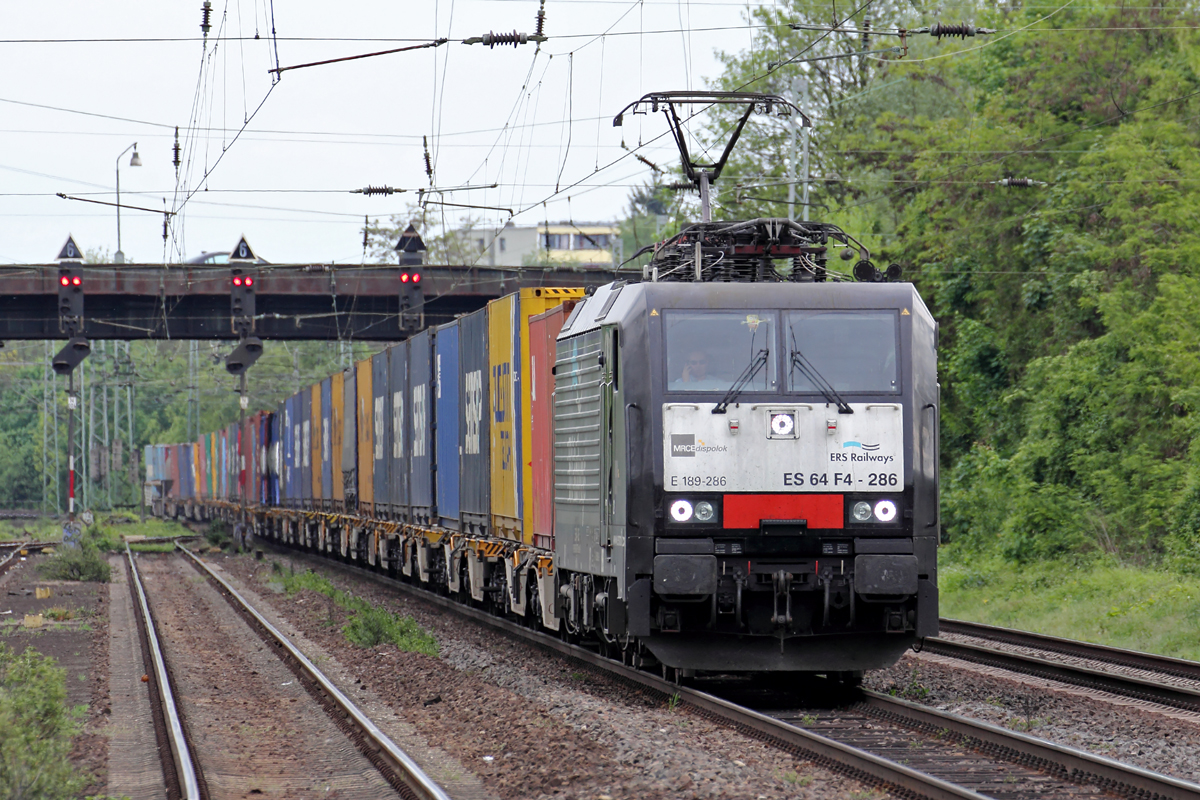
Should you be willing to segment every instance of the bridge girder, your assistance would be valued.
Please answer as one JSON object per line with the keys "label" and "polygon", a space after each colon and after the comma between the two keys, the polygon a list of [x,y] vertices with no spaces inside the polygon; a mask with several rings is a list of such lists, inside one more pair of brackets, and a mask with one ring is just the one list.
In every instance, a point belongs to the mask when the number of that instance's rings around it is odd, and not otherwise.
{"label": "bridge girder", "polygon": [[[400,273],[419,271],[425,294],[425,325],[438,325],[482,307],[490,300],[523,288],[601,286],[617,277],[612,270],[531,267],[516,269],[459,266],[311,265],[255,265],[249,268],[256,276],[255,334],[263,339],[397,341],[412,334],[400,328],[399,311]],[[229,266],[157,265],[82,265],[86,320],[82,334],[90,339],[236,339],[230,311]],[[0,267],[0,341],[64,338],[58,324],[58,264]]]}

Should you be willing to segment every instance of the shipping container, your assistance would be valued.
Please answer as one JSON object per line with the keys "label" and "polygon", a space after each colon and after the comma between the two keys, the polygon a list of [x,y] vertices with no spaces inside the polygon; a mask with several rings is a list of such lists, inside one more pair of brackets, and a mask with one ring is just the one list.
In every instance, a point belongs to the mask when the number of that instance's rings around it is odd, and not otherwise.
{"label": "shipping container", "polygon": [[556,358],[556,339],[576,301],[570,300],[544,313],[531,317],[529,323],[530,357],[529,383],[530,391],[530,412],[526,418],[530,426],[532,476],[531,489],[533,545],[553,550],[554,496],[554,366]]}
{"label": "shipping container", "polygon": [[392,493],[389,481],[391,457],[391,428],[389,370],[389,352],[385,349],[371,357],[372,385],[372,443],[373,501],[377,516],[392,519]]}
{"label": "shipping container", "polygon": [[463,531],[483,535],[490,531],[490,433],[492,419],[490,389],[490,368],[488,350],[488,312],[486,308],[459,318],[459,389],[461,400],[459,435],[460,462],[459,467],[459,516]]}
{"label": "shipping container", "polygon": [[343,499],[347,511],[356,512],[358,505],[357,472],[358,468],[357,451],[357,370],[352,366],[343,373],[343,436],[342,461]]}
{"label": "shipping container", "polygon": [[322,430],[325,410],[323,404],[322,383],[316,383],[310,389],[311,394],[310,405],[311,437],[310,470],[311,474],[310,496],[314,499],[312,504],[314,508],[322,507],[322,501],[326,496],[323,491],[322,471],[323,467],[322,442]]}
{"label": "shipping container", "polygon": [[281,411],[277,410],[270,415],[269,422],[269,446],[268,467],[270,478],[268,500],[272,505],[281,505],[283,496],[283,464],[284,460],[282,427],[283,421]]}
{"label": "shipping container", "polygon": [[407,341],[387,349],[388,358],[391,431],[390,455],[391,459],[389,470],[391,498],[394,518],[410,522],[409,464],[408,460],[409,428],[407,413],[408,407],[408,356],[409,346]]}
{"label": "shipping container", "polygon": [[373,514],[374,493],[373,472],[373,389],[371,359],[355,363],[357,396],[356,401],[357,435],[357,466],[358,500],[360,513]]}
{"label": "shipping container", "polygon": [[185,500],[195,499],[196,493],[195,448],[193,444],[181,444],[179,448],[177,463],[180,484],[178,498]]}
{"label": "shipping container", "polygon": [[333,496],[332,418],[332,378],[326,378],[320,384],[320,444],[319,449],[320,479],[320,488],[321,508],[331,508]]}
{"label": "shipping container", "polygon": [[435,522],[434,465],[434,443],[433,439],[434,413],[431,403],[432,356],[431,335],[428,328],[409,339],[408,364],[409,400],[409,460],[411,519],[415,524],[430,525]]}
{"label": "shipping container", "polygon": [[342,475],[343,465],[344,383],[344,375],[337,373],[330,378],[331,409],[330,414],[331,484],[330,495],[337,509],[343,508],[341,504],[344,499],[344,487]]}
{"label": "shipping container", "polygon": [[229,430],[227,426],[217,432],[217,478],[218,482],[216,496],[221,499],[229,499],[229,475],[230,471],[229,458]]}
{"label": "shipping container", "polygon": [[433,337],[434,352],[433,367],[434,401],[433,405],[436,430],[434,441],[436,501],[438,522],[444,527],[459,531],[459,481],[460,464],[459,441],[459,332],[457,323],[451,323],[435,329]]}
{"label": "shipping container", "polygon": [[492,514],[493,534],[529,543],[533,541],[532,502],[525,501],[532,482],[531,426],[524,422],[530,403],[530,381],[529,318],[549,310],[567,300],[582,298],[584,289],[539,288],[523,290],[488,303],[489,343],[494,420],[491,434]]}
{"label": "shipping container", "polygon": [[283,479],[282,494],[285,507],[295,505],[295,500],[299,497],[296,489],[298,468],[297,463],[298,449],[296,445],[299,429],[296,406],[297,397],[293,395],[284,400],[283,419],[281,426],[281,431],[283,438]]}
{"label": "shipping container", "polygon": [[312,399],[311,388],[299,391],[297,405],[300,415],[300,433],[296,444],[299,448],[298,458],[300,469],[298,489],[302,507],[309,507],[312,499],[312,464],[311,451],[312,429],[311,423],[312,417]]}

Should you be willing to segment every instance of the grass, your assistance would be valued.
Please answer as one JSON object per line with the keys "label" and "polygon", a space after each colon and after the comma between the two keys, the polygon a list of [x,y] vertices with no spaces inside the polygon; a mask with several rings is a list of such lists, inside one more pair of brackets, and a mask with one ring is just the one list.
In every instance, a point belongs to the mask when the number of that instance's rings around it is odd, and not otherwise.
{"label": "grass", "polygon": [[969,557],[951,548],[941,549],[939,573],[940,613],[944,616],[1200,661],[1200,577],[1103,561],[1080,565],[1064,561],[1035,563],[1019,566],[998,559]]}
{"label": "grass", "polygon": [[273,581],[280,581],[289,595],[306,589],[329,597],[339,606],[351,612],[353,616],[342,628],[343,635],[354,644],[368,649],[389,642],[402,651],[416,652],[435,657],[439,654],[437,639],[410,617],[397,615],[385,609],[372,605],[365,600],[338,589],[326,578],[311,571],[296,573],[290,569],[285,570],[278,562],[272,562]]}

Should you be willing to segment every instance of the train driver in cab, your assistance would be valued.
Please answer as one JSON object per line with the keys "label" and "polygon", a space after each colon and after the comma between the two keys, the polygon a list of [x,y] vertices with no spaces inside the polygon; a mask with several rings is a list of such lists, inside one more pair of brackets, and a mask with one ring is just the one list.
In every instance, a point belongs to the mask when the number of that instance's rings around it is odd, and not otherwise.
{"label": "train driver in cab", "polygon": [[729,382],[721,380],[708,374],[709,356],[706,351],[697,349],[689,352],[684,362],[680,377],[671,383],[670,388],[674,390],[715,391],[721,391],[729,388]]}

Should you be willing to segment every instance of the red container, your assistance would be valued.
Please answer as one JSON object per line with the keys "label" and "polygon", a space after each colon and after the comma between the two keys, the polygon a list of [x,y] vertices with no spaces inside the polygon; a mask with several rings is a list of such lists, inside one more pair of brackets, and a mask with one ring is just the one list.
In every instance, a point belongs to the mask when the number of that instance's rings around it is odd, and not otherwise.
{"label": "red container", "polygon": [[532,445],[530,457],[532,464],[532,500],[533,545],[549,549],[554,548],[554,393],[554,375],[552,371],[556,358],[556,339],[576,302],[569,300],[554,308],[529,319],[530,358],[530,385],[531,401],[530,414]]}

